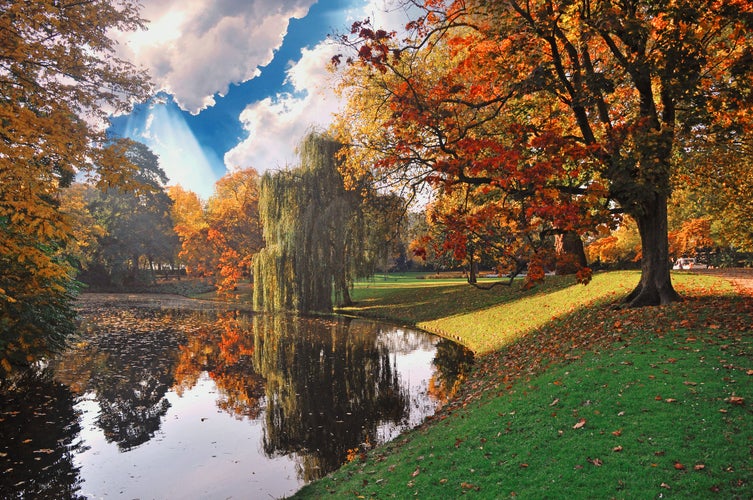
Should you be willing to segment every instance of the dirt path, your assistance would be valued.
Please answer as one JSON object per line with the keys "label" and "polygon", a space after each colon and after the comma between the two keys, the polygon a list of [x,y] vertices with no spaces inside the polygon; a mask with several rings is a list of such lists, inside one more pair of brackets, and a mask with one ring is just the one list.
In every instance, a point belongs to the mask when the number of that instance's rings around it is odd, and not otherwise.
{"label": "dirt path", "polygon": [[753,268],[729,268],[725,269],[700,269],[692,271],[701,274],[705,274],[722,277],[730,281],[741,294],[753,296]]}

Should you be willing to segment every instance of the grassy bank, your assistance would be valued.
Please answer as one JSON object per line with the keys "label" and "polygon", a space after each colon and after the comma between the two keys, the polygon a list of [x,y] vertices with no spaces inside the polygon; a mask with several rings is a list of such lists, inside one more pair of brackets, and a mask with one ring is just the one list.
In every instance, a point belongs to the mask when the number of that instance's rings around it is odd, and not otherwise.
{"label": "grassy bank", "polygon": [[587,288],[563,279],[552,280],[543,287],[523,292],[515,287],[480,291],[452,281],[408,279],[376,280],[358,286],[353,294],[359,305],[347,312],[411,323],[456,338],[482,355],[459,396],[430,421],[297,493],[302,499],[324,496],[452,498],[467,495],[485,498],[523,497],[601,498],[698,497],[751,498],[753,488],[753,299],[738,296],[726,282],[709,276],[676,275],[675,284],[687,300],[680,304],[637,310],[614,310],[608,306],[638,280],[635,272],[597,275]]}

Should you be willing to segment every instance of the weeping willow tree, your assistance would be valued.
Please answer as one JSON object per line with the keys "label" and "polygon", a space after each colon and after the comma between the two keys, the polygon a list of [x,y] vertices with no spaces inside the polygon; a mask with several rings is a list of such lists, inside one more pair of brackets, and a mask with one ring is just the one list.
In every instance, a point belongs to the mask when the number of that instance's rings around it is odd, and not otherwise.
{"label": "weeping willow tree", "polygon": [[299,312],[332,311],[334,298],[340,306],[350,304],[349,286],[354,278],[369,275],[374,269],[376,254],[371,243],[379,239],[374,237],[367,221],[368,210],[364,210],[360,190],[346,190],[338,169],[337,153],[342,145],[325,134],[313,131],[303,139],[298,150],[300,165],[295,169],[265,174],[262,179],[260,193],[260,216],[264,229],[266,247],[256,256],[254,272],[254,305],[256,309],[269,311],[290,310]]}

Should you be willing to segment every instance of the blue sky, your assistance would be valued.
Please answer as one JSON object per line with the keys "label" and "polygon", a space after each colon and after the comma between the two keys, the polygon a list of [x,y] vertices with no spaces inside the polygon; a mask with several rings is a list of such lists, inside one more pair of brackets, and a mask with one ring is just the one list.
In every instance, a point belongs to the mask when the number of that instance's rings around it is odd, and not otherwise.
{"label": "blue sky", "polygon": [[129,115],[113,117],[110,132],[144,142],[156,153],[172,184],[179,184],[206,199],[211,195],[214,182],[230,169],[252,167],[261,172],[283,168],[296,162],[294,151],[297,142],[311,127],[326,127],[340,103],[333,92],[333,76],[327,72],[326,65],[332,55],[342,50],[327,40],[327,35],[345,32],[353,21],[368,17],[396,29],[407,21],[404,12],[388,12],[385,0],[151,0],[144,3],[143,17],[150,21],[146,32],[117,34],[121,56],[149,70],[159,94],[159,104],[138,104]]}

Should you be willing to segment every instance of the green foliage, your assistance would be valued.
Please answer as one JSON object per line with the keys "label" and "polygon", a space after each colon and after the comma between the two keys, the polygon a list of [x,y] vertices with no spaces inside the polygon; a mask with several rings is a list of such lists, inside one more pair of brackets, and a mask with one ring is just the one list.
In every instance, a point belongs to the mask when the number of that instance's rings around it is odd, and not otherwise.
{"label": "green foliage", "polygon": [[311,133],[302,142],[299,149],[300,165],[297,169],[265,174],[262,180],[259,207],[267,246],[256,256],[254,272],[254,308],[268,310],[331,311],[333,291],[340,303],[349,304],[349,287],[354,276],[365,276],[371,271],[376,251],[369,252],[368,242],[374,240],[373,234],[378,231],[366,224],[359,191],[346,190],[337,167],[337,153],[342,145],[323,134]]}
{"label": "green foliage", "polygon": [[172,201],[164,190],[164,185],[168,180],[159,163],[159,158],[142,143],[131,142],[125,154],[137,169],[133,179],[142,187],[136,192],[113,188],[102,191],[89,186],[87,196],[87,210],[104,230],[86,258],[89,263],[79,279],[90,285],[118,288],[124,286],[153,280],[154,264],[173,263],[179,244],[171,214]]}
{"label": "green foliage", "polygon": [[[49,355],[64,347],[66,338],[75,330],[75,312],[68,306],[76,291],[72,279],[73,269],[60,255],[58,249],[50,246],[37,244],[39,251],[61,268],[69,270],[62,276],[41,274],[34,264],[26,262],[22,255],[0,255],[0,302],[0,375],[28,365],[38,359]],[[9,226],[0,221],[0,235],[4,238],[8,236]],[[21,288],[18,283],[34,284],[33,286]]]}

